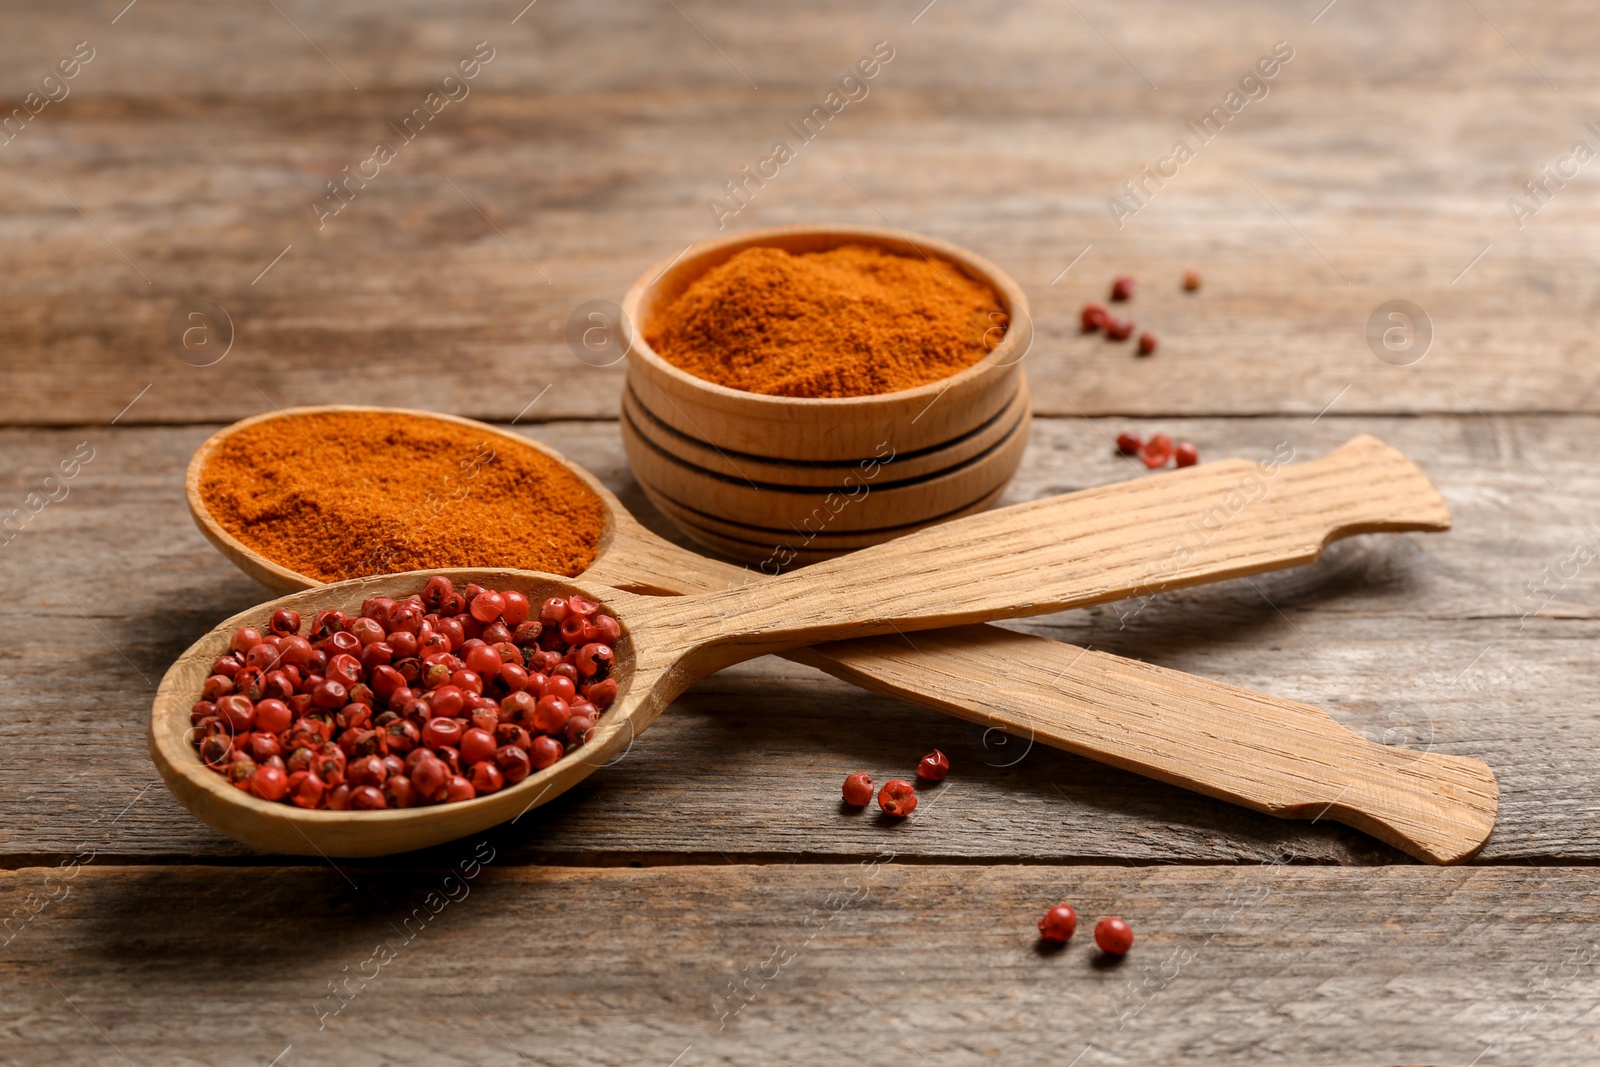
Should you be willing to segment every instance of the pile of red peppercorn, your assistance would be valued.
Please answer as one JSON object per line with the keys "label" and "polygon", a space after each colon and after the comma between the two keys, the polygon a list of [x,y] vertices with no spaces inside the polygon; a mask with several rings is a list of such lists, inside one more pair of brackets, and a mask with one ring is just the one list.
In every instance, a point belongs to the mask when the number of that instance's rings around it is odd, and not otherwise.
{"label": "pile of red peppercorn", "polygon": [[[890,817],[906,817],[916,808],[918,801],[914,785],[903,779],[890,779],[878,793],[877,797],[881,810]],[[871,777],[864,773],[856,773],[847,777],[842,787],[843,802],[852,807],[864,807],[872,801],[874,788]],[[931,783],[941,782],[949,772],[949,760],[942,751],[934,749],[919,761],[917,775],[919,779]]]}
{"label": "pile of red peppercorn", "polygon": [[206,765],[254,796],[310,809],[373,810],[463,801],[516,784],[584,743],[619,691],[612,671],[621,625],[595,602],[579,596],[546,599],[535,616],[525,595],[470,585],[458,593],[446,577],[434,576],[419,593],[398,601],[384,596],[368,598],[355,618],[336,610],[318,611],[304,636],[300,614],[285,609],[272,613],[265,633],[241,627],[215,664],[191,713],[197,749]]}

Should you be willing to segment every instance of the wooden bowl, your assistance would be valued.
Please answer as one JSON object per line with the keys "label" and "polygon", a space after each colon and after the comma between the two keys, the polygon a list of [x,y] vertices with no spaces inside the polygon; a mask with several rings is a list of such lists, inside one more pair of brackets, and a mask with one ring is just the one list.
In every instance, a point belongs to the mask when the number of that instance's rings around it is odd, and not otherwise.
{"label": "wooden bowl", "polygon": [[[1022,361],[1032,342],[1032,323],[1025,295],[1011,278],[984,258],[937,239],[870,227],[780,227],[712,239],[650,269],[631,287],[622,304],[630,341],[621,422],[624,444],[636,478],[650,500],[692,538],[725,554],[771,568],[828,558],[939,522],[986,509],[997,501],[1020,463],[1032,415]],[[642,339],[650,324],[700,276],[750,246],[778,247],[794,253],[820,251],[852,243],[940,257],[994,290],[1010,321],[1005,337],[985,359],[945,379],[912,389],[863,397],[814,399],[773,396],[733,389],[696,377],[667,362]]]}

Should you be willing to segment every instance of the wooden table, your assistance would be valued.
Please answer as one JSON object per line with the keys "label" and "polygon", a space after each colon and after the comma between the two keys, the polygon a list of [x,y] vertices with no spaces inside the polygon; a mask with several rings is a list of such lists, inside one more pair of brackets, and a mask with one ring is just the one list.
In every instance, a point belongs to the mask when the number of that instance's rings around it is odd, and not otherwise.
{"label": "wooden table", "polygon": [[[1597,147],[1593,12],[1583,4],[1171,3],[705,3],[238,4],[116,0],[12,7],[0,15],[0,77],[7,107],[38,108],[0,147],[3,511],[25,509],[0,551],[1,1060],[10,1063],[937,1063],[1592,1064],[1600,1022],[1597,600],[1600,406],[1591,326],[1600,208],[1588,170],[1530,200],[1522,187],[1583,142]],[[894,56],[726,225],[843,220],[935,234],[994,258],[1029,290],[1039,331],[1029,364],[1038,419],[1012,501],[1132,476],[1106,445],[1123,428],[1190,438],[1206,457],[1263,456],[1284,441],[1309,458],[1364,430],[1412,454],[1438,482],[1457,520],[1449,535],[1357,538],[1302,570],[1022,623],[1029,630],[1316,703],[1368,737],[1485,759],[1501,778],[1500,825],[1472,864],[1430,869],[1338,825],[1280,822],[1017,740],[1001,746],[961,723],[772,659],[700,683],[618,764],[524,823],[424,855],[340,864],[256,855],[201,826],[162,789],[143,749],[153,684],[196,635],[264,595],[206,545],[185,514],[180,477],[189,454],[218,424],[273,407],[342,401],[429,407],[507,423],[585,463],[660,529],[625,468],[614,422],[621,370],[580,361],[564,340],[574,307],[618,296],[645,266],[717,230],[711,202],[806,115],[881,40]],[[848,772],[902,773],[937,745],[956,769],[904,825],[840,811],[837,785]],[[1039,950],[1032,922],[1056,901],[1132,920],[1139,943],[1118,967],[1097,959],[1085,930],[1064,953]],[[1125,271],[1144,283],[1132,312],[1163,341],[1148,361],[1076,331],[1077,309]],[[1209,142],[1190,131],[1281,40],[1294,55]],[[1394,299],[1422,308],[1432,339],[1376,357],[1368,320]],[[1183,137],[1194,155],[1116,226],[1106,202]],[[395,156],[333,203],[325,183],[364,166],[382,140]],[[65,99],[26,96],[85,40]],[[433,92],[465,93],[402,138],[394,128]],[[93,455],[64,485],[44,477],[81,447]],[[476,78],[443,82],[483,42]],[[1199,295],[1177,289],[1189,266],[1206,276]]]}

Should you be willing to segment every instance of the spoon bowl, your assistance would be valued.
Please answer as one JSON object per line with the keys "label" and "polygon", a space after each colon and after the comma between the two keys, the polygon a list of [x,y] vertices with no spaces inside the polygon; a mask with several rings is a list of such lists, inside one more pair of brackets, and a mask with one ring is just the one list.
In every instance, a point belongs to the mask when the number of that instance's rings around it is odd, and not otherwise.
{"label": "spoon bowl", "polygon": [[148,739],[151,756],[169,789],[197,817],[219,831],[256,848],[276,853],[355,857],[383,855],[440,844],[519,817],[525,811],[564,792],[615,756],[666,704],[639,698],[633,640],[627,631],[615,646],[618,697],[602,716],[586,744],[513,786],[466,801],[417,808],[370,811],[309,810],[262,800],[238,788],[203,763],[196,749],[188,714],[215,659],[226,652],[232,633],[243,625],[261,629],[272,612],[284,607],[310,618],[315,611],[329,608],[357,614],[364,599],[380,595],[400,599],[419,591],[433,573],[449,577],[458,588],[472,582],[494,589],[520,591],[535,605],[552,596],[586,595],[623,622],[631,595],[538,572],[478,569],[450,569],[351,580],[302,590],[235,615],[199,639],[166,671],[154,701]]}

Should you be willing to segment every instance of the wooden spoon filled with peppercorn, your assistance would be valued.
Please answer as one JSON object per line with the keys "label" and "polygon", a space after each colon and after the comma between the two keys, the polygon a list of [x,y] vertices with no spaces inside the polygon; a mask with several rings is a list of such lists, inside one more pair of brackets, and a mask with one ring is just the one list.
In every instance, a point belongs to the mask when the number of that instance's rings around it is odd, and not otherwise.
{"label": "wooden spoon filled with peppercorn", "polygon": [[[923,636],[914,651],[897,637],[856,640],[783,653],[849,681],[973,721],[1280,817],[1342,820],[1430,862],[1454,862],[1472,854],[1492,830],[1496,790],[1492,774],[1478,761],[1386,748],[1351,732],[1318,708],[996,627],[980,626]],[[1365,436],[1311,462],[1270,467],[1234,459],[1070,494],[1051,505],[1059,538],[1118,559],[1125,586],[1086,568],[1083,592],[1107,600],[1236,576],[1243,546],[1255,571],[1309,562],[1331,541],[1355,532],[1447,529],[1449,513],[1424,475],[1399,452]],[[652,593],[694,593],[743,585],[758,574],[673,545],[645,529],[592,474],[534,440],[482,423],[428,412],[329,405],[256,416],[222,430],[200,447],[189,467],[188,499],[197,524],[227,557],[258,580],[278,590],[315,588],[316,580],[233,536],[212,512],[201,478],[210,457],[232,441],[253,455],[261,443],[237,435],[256,427],[283,425],[317,471],[325,470],[333,442],[353,429],[340,418],[381,417],[464,429],[502,458],[524,453],[569,472],[604,508],[604,529],[581,581]],[[993,686],[994,662],[1007,662],[1014,685]],[[361,558],[384,559],[383,545],[357,546]]]}

